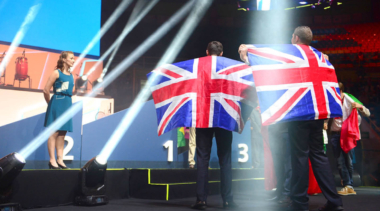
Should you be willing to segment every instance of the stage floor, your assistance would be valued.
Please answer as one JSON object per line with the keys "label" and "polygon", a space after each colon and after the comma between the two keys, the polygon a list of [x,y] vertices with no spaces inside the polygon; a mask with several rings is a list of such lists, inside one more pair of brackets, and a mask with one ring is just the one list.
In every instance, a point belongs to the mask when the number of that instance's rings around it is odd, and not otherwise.
{"label": "stage floor", "polygon": [[[134,198],[119,200],[112,200],[108,205],[93,207],[80,207],[71,205],[67,206],[33,209],[29,209],[32,211],[72,211],[101,210],[103,211],[108,210],[116,211],[120,210],[147,211],[154,211],[169,210],[182,211],[189,210],[190,205],[195,202],[195,198],[180,199],[167,201],[157,200],[134,199]],[[376,188],[364,187],[359,187],[354,190],[358,191],[356,196],[343,196],[343,200],[345,211],[355,211],[378,210],[380,206],[380,187]],[[235,202],[240,204],[239,210],[243,211],[254,210],[267,211],[276,210],[282,210],[277,208],[276,203],[265,201],[268,192],[245,192],[243,193],[234,193]],[[222,210],[221,202],[222,203],[220,195],[209,196],[207,210]],[[322,194],[315,196],[310,196],[310,210],[315,210],[326,202]]]}

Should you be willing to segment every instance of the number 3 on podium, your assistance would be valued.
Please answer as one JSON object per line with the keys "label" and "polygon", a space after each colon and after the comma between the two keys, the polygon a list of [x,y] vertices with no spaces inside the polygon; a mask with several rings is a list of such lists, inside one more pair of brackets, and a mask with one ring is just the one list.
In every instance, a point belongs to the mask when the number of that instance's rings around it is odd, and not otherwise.
{"label": "number 3 on podium", "polygon": [[244,163],[248,161],[249,157],[248,152],[248,146],[245,144],[238,144],[238,148],[240,149],[242,148],[241,152],[240,150],[239,153],[241,155],[243,155],[243,158],[238,158],[238,162]]}

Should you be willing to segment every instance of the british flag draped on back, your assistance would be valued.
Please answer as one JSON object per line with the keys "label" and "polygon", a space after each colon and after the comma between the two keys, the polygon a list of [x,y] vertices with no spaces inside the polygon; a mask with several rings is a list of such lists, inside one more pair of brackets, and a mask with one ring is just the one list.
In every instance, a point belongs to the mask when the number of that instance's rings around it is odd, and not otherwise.
{"label": "british flag draped on back", "polygon": [[241,62],[226,58],[217,56],[209,56],[162,66],[154,70],[148,74],[148,78],[155,77],[155,81],[151,87],[152,94],[155,104],[158,122],[158,136],[177,127],[188,127],[207,128],[218,127],[232,131],[241,132],[248,117],[252,109],[252,105],[248,101],[252,102],[252,96],[248,94],[253,88],[253,79],[250,67]]}
{"label": "british flag draped on back", "polygon": [[263,126],[278,122],[321,119],[340,117],[342,116],[340,93],[334,68],[329,61],[325,59],[322,53],[311,47],[306,45],[248,45],[248,58],[252,69],[261,109]]}

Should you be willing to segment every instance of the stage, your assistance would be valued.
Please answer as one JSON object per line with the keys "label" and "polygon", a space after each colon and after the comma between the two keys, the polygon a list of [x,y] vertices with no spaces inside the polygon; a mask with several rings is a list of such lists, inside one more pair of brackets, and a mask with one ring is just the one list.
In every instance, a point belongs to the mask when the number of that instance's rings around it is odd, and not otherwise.
{"label": "stage", "polygon": [[[29,209],[32,211],[64,211],[68,210],[72,211],[89,210],[110,210],[115,211],[122,210],[145,211],[149,211],[174,210],[179,211],[184,210],[190,210],[190,206],[195,200],[195,196],[189,198],[166,201],[158,200],[146,200],[133,198],[118,200],[112,200],[108,205],[95,207],[80,207],[71,205],[58,207],[35,209]],[[356,211],[377,210],[380,205],[379,197],[380,195],[380,188],[360,187],[356,188],[357,194],[356,196],[348,196],[342,197],[345,211]],[[258,210],[263,211],[280,210],[274,202],[265,201],[265,196],[270,192],[255,191],[247,192],[234,192],[234,201],[240,204],[239,210],[243,211]],[[208,206],[207,210],[222,210],[222,203],[220,195],[211,195],[208,200]],[[322,194],[315,196],[310,196],[310,210],[315,210],[326,202]]]}

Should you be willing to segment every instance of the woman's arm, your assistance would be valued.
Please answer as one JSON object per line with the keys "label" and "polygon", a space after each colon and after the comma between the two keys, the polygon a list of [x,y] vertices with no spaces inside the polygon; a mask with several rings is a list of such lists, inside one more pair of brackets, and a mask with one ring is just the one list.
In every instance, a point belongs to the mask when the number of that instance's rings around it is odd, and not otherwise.
{"label": "woman's arm", "polygon": [[59,77],[59,73],[58,71],[60,70],[55,70],[50,76],[46,85],[45,86],[44,91],[43,89],[43,94],[46,102],[49,103],[50,99],[50,90],[54,83]]}

